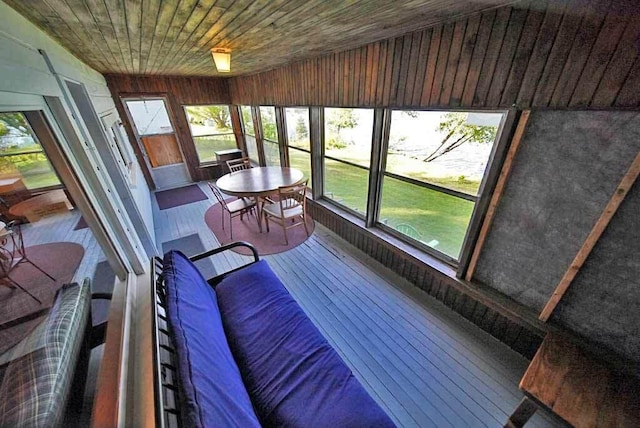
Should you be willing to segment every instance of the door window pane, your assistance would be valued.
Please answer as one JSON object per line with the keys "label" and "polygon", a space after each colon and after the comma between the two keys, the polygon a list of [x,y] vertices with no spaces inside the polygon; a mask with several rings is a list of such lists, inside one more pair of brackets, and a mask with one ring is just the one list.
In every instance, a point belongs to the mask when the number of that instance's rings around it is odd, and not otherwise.
{"label": "door window pane", "polygon": [[173,129],[163,100],[159,99],[153,99],[149,100],[125,101],[133,121],[140,136],[156,134],[172,133]]}
{"label": "door window pane", "polygon": [[185,111],[200,163],[212,162],[216,160],[215,152],[225,150],[238,148],[232,128],[229,107],[225,105],[211,105],[209,106],[184,106]]}
{"label": "door window pane", "polygon": [[272,142],[268,140],[264,140],[264,146],[266,162],[266,166],[281,166],[280,157],[279,147],[277,143]]}
{"label": "door window pane", "polygon": [[311,170],[310,153],[306,151],[301,150],[294,148],[290,148],[289,153],[290,166],[299,170],[303,172],[304,178],[309,180],[308,186],[311,187]]}
{"label": "door window pane", "polygon": [[251,107],[247,106],[240,106],[242,116],[242,120],[245,134],[255,136]]}

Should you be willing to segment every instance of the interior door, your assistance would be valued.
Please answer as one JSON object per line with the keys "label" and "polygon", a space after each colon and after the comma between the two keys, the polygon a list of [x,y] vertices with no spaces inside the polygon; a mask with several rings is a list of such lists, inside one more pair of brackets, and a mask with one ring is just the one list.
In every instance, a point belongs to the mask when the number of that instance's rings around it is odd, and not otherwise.
{"label": "interior door", "polygon": [[174,187],[185,184],[191,181],[189,176],[173,125],[170,119],[165,98],[152,98],[126,99],[124,102],[130,119],[152,174],[156,187],[160,189]]}

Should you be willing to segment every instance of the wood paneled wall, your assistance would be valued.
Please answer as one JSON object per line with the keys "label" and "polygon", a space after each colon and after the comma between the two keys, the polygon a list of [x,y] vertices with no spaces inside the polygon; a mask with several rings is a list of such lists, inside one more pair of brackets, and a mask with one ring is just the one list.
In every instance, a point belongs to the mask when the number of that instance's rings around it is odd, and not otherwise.
{"label": "wood paneled wall", "polygon": [[370,106],[506,108],[516,105],[520,108],[634,108],[640,106],[640,58],[638,54],[640,27],[640,6],[636,0],[544,0],[528,1],[478,14],[462,20],[366,45],[359,48],[294,63],[281,68],[253,75],[232,78],[229,85],[233,104],[274,105]]}
{"label": "wood paneled wall", "polygon": [[[230,104],[230,99],[227,79],[200,77],[187,78],[183,77],[169,77],[122,75],[106,75],[105,79],[113,97],[117,101],[122,97],[137,96],[152,96],[163,95],[167,97],[171,116],[187,166],[193,181],[212,179],[214,175],[214,167],[200,167],[195,147],[183,107],[185,105]],[[117,107],[131,141],[135,141],[135,135],[121,102],[116,102]],[[149,184],[153,184],[138,145],[134,144],[134,148]]]}

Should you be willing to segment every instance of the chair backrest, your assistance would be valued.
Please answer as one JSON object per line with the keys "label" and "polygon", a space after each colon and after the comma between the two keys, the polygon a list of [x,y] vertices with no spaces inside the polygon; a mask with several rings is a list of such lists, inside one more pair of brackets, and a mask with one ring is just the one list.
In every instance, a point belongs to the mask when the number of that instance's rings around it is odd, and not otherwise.
{"label": "chair backrest", "polygon": [[252,167],[252,166],[249,158],[247,157],[243,157],[239,159],[235,159],[226,161],[228,167],[231,173],[232,172],[253,168]]}
{"label": "chair backrest", "polygon": [[218,202],[222,205],[223,209],[227,209],[227,205],[224,196],[223,196],[221,191],[214,185],[210,182],[208,182],[208,184]]}
{"label": "chair backrest", "polygon": [[280,207],[283,217],[287,218],[287,210],[291,210],[301,206],[304,214],[306,211],[306,194],[308,179],[300,183],[288,186],[281,186],[278,190]]}

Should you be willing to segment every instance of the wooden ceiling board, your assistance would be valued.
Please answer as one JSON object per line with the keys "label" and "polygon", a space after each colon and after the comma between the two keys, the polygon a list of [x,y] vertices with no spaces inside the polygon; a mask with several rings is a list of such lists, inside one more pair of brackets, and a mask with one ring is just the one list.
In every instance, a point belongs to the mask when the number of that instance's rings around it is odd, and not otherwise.
{"label": "wooden ceiling board", "polygon": [[[100,72],[123,74],[225,76],[252,74],[304,59],[342,51],[498,7],[519,2],[515,0],[329,0],[16,0],[3,0],[10,6],[58,41],[80,59]],[[224,46],[232,50],[232,74],[217,73],[209,49]]]}

